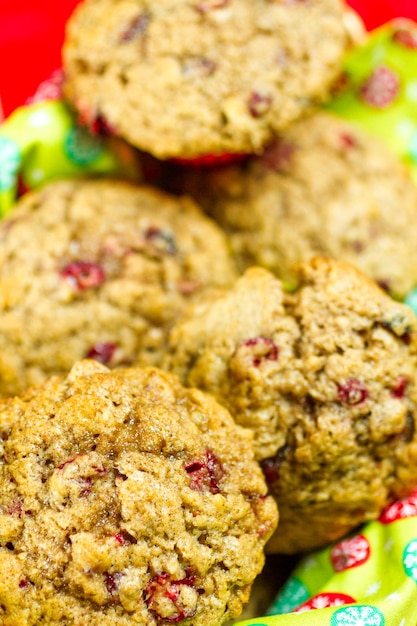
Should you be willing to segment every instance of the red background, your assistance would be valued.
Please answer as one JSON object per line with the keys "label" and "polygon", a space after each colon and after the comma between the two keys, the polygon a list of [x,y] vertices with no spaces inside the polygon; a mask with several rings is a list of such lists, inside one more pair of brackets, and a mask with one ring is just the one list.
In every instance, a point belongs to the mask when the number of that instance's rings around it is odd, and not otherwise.
{"label": "red background", "polygon": [[[0,0],[0,95],[5,116],[35,91],[38,84],[60,65],[60,52],[63,39],[65,22],[79,0]],[[394,17],[408,17],[417,21],[417,0],[348,0],[349,4],[360,13],[368,29],[371,29]]]}

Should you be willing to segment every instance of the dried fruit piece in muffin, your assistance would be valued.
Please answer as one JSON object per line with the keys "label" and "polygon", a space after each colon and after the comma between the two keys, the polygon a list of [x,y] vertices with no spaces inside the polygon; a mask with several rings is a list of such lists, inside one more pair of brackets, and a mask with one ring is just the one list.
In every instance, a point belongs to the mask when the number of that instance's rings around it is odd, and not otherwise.
{"label": "dried fruit piece in muffin", "polygon": [[404,166],[384,145],[355,126],[326,113],[318,113],[291,126],[262,155],[243,164],[208,172],[194,171],[183,177],[183,188],[193,195],[227,232],[240,269],[256,264],[265,267],[287,282],[295,282],[295,264],[321,254],[343,259],[356,266],[397,297],[404,297],[417,283],[417,190]]}
{"label": "dried fruit piece in muffin", "polygon": [[[160,626],[176,623],[191,626],[218,626],[238,616],[249,595],[250,587],[264,564],[264,546],[277,524],[277,510],[251,448],[252,433],[237,426],[228,412],[211,397],[199,391],[184,389],[175,377],[154,368],[110,370],[92,360],[76,363],[67,377],[54,376],[21,397],[0,401],[0,464],[0,622],[12,626],[53,626],[64,623],[97,626],[126,626],[133,623]],[[210,489],[211,478],[196,487],[189,464],[207,464],[216,475],[216,489]]]}
{"label": "dried fruit piece in muffin", "polygon": [[393,300],[372,281],[347,263],[317,257],[300,267],[298,291],[286,294],[281,282],[265,269],[250,268],[229,292],[202,306],[196,307],[172,329],[165,366],[179,375],[183,383],[209,391],[228,408],[238,423],[253,429],[255,454],[261,461],[267,481],[280,506],[280,527],[268,544],[269,551],[292,553],[317,548],[339,538],[359,524],[377,518],[387,504],[411,492],[417,481],[417,320],[410,308]]}
{"label": "dried fruit piece in muffin", "polygon": [[109,180],[55,182],[23,198],[8,218],[0,223],[0,394],[16,394],[26,386],[40,380],[48,374],[67,371],[75,361],[84,357],[95,358],[111,367],[134,362],[157,363],[168,327],[188,303],[211,289],[232,285],[235,271],[223,232],[187,198],[175,198],[147,187]]}
{"label": "dried fruit piece in muffin", "polygon": [[328,97],[331,85],[339,72],[342,57],[351,40],[344,2],[340,0],[313,0],[291,3],[272,0],[224,0],[219,1],[179,0],[128,0],[86,0],[78,6],[69,22],[63,54],[65,73],[64,93],[86,122],[93,128],[99,120],[133,145],[160,158],[185,157],[257,152],[280,130]]}

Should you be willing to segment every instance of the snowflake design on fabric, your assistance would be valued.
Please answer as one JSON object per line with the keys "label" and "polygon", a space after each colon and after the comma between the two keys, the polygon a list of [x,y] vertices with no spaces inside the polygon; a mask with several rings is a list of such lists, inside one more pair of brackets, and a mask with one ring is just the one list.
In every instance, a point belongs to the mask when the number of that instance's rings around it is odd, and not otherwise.
{"label": "snowflake design on fabric", "polygon": [[308,599],[310,595],[303,583],[296,578],[290,578],[283,587],[272,605],[268,611],[267,615],[279,615],[292,612],[297,607]]}
{"label": "snowflake design on fabric", "polygon": [[329,593],[320,593],[304,603],[292,612],[297,613],[302,613],[314,610],[341,606],[357,602],[354,598],[345,594],[327,592]]}
{"label": "snowflake design on fabric", "polygon": [[388,524],[400,519],[417,516],[417,489],[409,497],[398,501],[387,507],[380,516],[379,521],[384,524]]}
{"label": "snowflake design on fabric", "polygon": [[15,142],[8,138],[0,136],[0,191],[8,191],[14,188],[16,184],[17,174],[21,161],[21,155],[19,147]]}
{"label": "snowflake design on fabric", "polygon": [[361,535],[358,535],[352,538],[347,539],[335,545],[330,552],[330,557],[334,571],[339,572],[361,565],[369,559],[370,553],[370,548],[369,543],[365,536]]}
{"label": "snowflake design on fabric", "polygon": [[346,607],[339,609],[332,615],[330,624],[333,626],[385,626],[385,618],[378,608],[367,605],[361,605],[359,606]]}
{"label": "snowflake design on fabric", "polygon": [[403,564],[405,572],[408,576],[412,578],[417,582],[417,539],[412,539],[406,546],[403,553]]}
{"label": "snowflake design on fabric", "polygon": [[68,157],[74,162],[79,165],[86,165],[96,160],[103,150],[101,138],[94,136],[85,129],[80,127],[74,127],[69,130],[64,142],[64,150]]}
{"label": "snowflake design on fabric", "polygon": [[367,596],[371,596],[377,594],[380,589],[382,585],[381,581],[376,581],[368,586],[365,592],[366,597]]}

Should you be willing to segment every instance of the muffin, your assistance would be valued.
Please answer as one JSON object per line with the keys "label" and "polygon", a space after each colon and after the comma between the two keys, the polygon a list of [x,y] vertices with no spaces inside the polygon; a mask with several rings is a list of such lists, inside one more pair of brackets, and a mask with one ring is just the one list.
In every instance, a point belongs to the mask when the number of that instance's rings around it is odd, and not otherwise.
{"label": "muffin", "polygon": [[386,505],[410,492],[417,482],[417,393],[416,378],[417,356],[417,319],[409,307],[393,300],[373,282],[355,268],[341,261],[316,258],[300,267],[298,291],[286,294],[281,282],[265,269],[250,268],[230,291],[209,303],[195,307],[192,316],[182,319],[172,330],[165,366],[178,374],[183,383],[209,391],[228,408],[238,423],[253,430],[255,455],[261,462],[272,494],[276,497],[280,511],[279,530],[266,546],[270,552],[296,553],[318,548],[338,539],[361,523],[377,518]]}
{"label": "muffin", "polygon": [[0,401],[0,430],[2,434],[0,488],[0,622],[9,626],[26,626],[63,624],[113,626],[139,624],[157,626],[175,623],[197,626],[217,626],[238,615],[248,598],[252,582],[264,564],[264,545],[278,523],[275,501],[266,494],[267,487],[251,447],[251,433],[237,426],[227,411],[206,394],[183,388],[175,377],[153,368],[110,369],[89,360],[76,363],[67,377],[54,376],[20,397]]}
{"label": "muffin", "polygon": [[150,188],[112,180],[57,181],[23,197],[9,217],[0,223],[0,394],[14,394],[54,373],[67,372],[75,361],[85,357],[97,359],[110,367],[135,363],[152,364],[159,360],[168,328],[186,305],[210,290],[233,284],[235,270],[223,233],[188,198],[174,198]]}
{"label": "muffin", "polygon": [[63,53],[65,76],[64,93],[86,123],[123,137],[131,144],[160,158],[187,157],[212,154],[257,152],[279,130],[287,126],[305,112],[328,97],[331,85],[340,71],[342,57],[350,41],[350,17],[342,0],[312,0],[306,2],[255,0],[166,0],[85,0],[75,11],[68,24]]}
{"label": "muffin", "polygon": [[327,113],[321,112],[300,121],[289,128],[262,155],[242,165],[236,165],[208,172],[183,171],[183,188],[199,199],[204,207],[228,233],[240,270],[254,264],[267,268],[285,281],[293,284],[296,280],[295,265],[319,254],[342,259],[356,266],[396,297],[403,298],[417,283],[417,191],[405,167],[384,145],[358,128]]}

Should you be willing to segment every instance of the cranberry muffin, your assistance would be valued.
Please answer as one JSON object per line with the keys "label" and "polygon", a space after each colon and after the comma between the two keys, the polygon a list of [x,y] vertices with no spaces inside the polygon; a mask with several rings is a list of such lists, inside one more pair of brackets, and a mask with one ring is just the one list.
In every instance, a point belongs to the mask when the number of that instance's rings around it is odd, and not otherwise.
{"label": "cranberry muffin", "polygon": [[317,258],[300,267],[298,291],[286,294],[281,282],[265,269],[250,268],[228,293],[194,309],[193,314],[179,322],[172,330],[165,366],[178,374],[183,383],[209,391],[228,408],[238,423],[253,429],[255,455],[260,459],[272,494],[276,497],[280,510],[279,530],[268,543],[270,552],[295,553],[317,548],[337,539],[361,523],[376,518],[387,504],[411,491],[417,482],[417,434],[415,426],[417,415],[417,319],[409,307],[393,300],[373,282],[355,268],[341,261]]}
{"label": "cranberry muffin", "polygon": [[168,327],[187,304],[210,290],[233,284],[235,271],[223,232],[187,198],[175,198],[150,188],[112,180],[57,181],[23,197],[9,217],[0,223],[0,394],[14,394],[52,373],[67,372],[75,361],[85,357],[94,358],[110,366],[135,363],[153,364],[158,361]]}
{"label": "cranberry muffin", "polygon": [[8,626],[28,626],[65,624],[100,626],[143,624],[158,626],[178,623],[190,626],[217,626],[238,615],[247,599],[255,576],[261,571],[264,561],[264,546],[277,524],[277,510],[251,448],[251,432],[237,426],[227,411],[204,393],[183,388],[175,377],[151,367],[111,370],[90,360],[77,362],[67,376],[54,376],[22,396],[0,401],[0,431],[2,435],[0,486],[0,622]]}
{"label": "cranberry muffin", "polygon": [[342,0],[310,0],[306,2],[278,0],[85,0],[76,9],[68,24],[63,54],[65,76],[64,93],[85,122],[123,137],[131,144],[160,158],[177,157],[193,157],[206,154],[251,153],[258,151],[277,131],[287,126],[305,112],[328,97],[330,87],[340,70],[342,58],[351,38],[345,4]]}
{"label": "cranberry muffin", "polygon": [[293,283],[296,279],[295,265],[318,254],[342,259],[356,266],[396,297],[403,298],[417,283],[417,191],[406,168],[388,148],[358,128],[327,113],[321,112],[299,121],[284,132],[262,155],[245,163],[208,172],[182,171],[183,188],[196,197],[228,234],[240,269],[256,264],[268,269],[286,282]]}

